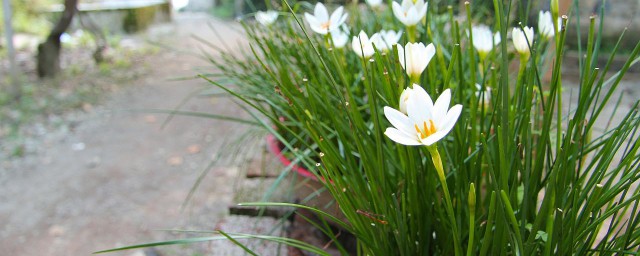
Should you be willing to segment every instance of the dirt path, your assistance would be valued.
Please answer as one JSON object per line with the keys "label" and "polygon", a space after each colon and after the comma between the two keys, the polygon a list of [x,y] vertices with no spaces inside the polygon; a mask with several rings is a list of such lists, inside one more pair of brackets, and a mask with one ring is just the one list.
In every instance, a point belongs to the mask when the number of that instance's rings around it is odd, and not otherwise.
{"label": "dirt path", "polygon": [[[231,203],[234,183],[239,170],[232,166],[214,168],[205,179],[187,210],[181,212],[180,207],[201,170],[222,151],[222,139],[242,132],[245,128],[240,125],[203,118],[176,117],[163,129],[159,129],[166,115],[123,111],[127,109],[172,109],[192,92],[207,85],[202,79],[172,82],[172,78],[195,75],[194,68],[206,66],[206,62],[193,56],[167,51],[150,58],[147,64],[153,67],[153,72],[111,96],[104,105],[80,117],[78,124],[68,135],[49,134],[42,137],[42,148],[36,153],[13,163],[9,169],[0,170],[0,255],[87,255],[97,250],[138,243],[181,237],[158,229],[187,228],[212,230],[227,210],[226,206]],[[181,15],[173,24],[158,26],[152,33],[165,43],[179,49],[196,50],[197,43],[189,37],[193,32],[216,43],[216,38],[207,25],[209,21],[230,43],[240,39],[240,35],[232,30],[236,25],[197,15]],[[226,99],[194,98],[184,106],[184,110],[232,114],[239,111]],[[165,255],[197,255],[193,249],[176,247]],[[140,255],[140,251],[110,254],[113,255]]]}

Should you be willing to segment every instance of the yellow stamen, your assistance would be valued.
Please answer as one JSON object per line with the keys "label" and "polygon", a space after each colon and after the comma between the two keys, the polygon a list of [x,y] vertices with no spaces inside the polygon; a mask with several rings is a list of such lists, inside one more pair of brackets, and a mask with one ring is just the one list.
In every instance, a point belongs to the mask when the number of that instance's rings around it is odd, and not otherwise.
{"label": "yellow stamen", "polygon": [[430,118],[428,125],[426,120],[423,123],[423,129],[419,129],[421,128],[416,124],[414,124],[414,128],[415,128],[417,133],[420,137],[420,139],[424,139],[430,136],[436,132],[437,130],[433,121]]}
{"label": "yellow stamen", "polygon": [[423,122],[424,134],[427,136],[423,136],[425,137],[429,136],[427,135],[426,134],[430,132],[430,130],[428,126],[427,127],[427,122],[425,122],[427,121]]}
{"label": "yellow stamen", "polygon": [[435,125],[431,119],[428,121],[430,122],[430,126],[431,130],[430,129],[430,134],[432,134],[436,132],[436,128]]}

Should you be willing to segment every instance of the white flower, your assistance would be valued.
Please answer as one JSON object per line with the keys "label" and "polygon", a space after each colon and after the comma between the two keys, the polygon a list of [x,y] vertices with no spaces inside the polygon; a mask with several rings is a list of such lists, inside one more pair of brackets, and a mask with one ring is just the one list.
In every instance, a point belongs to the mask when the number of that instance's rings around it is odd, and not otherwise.
{"label": "white flower", "polygon": [[409,88],[404,89],[400,96],[399,105],[399,111],[404,114],[406,115],[407,113],[407,104],[409,97],[411,94],[413,89],[408,87]]}
{"label": "white flower", "polygon": [[349,37],[348,33],[345,31],[349,31],[346,29],[338,29],[336,30],[331,32],[332,42],[333,42],[333,46],[337,48],[342,48],[347,44]]}
{"label": "white flower", "polygon": [[476,97],[482,97],[482,99],[480,99],[480,103],[483,104],[489,104],[489,103],[491,99],[491,88],[489,87],[485,87],[485,90],[483,90],[481,85],[476,83],[475,86],[477,90],[475,93]]}
{"label": "white flower", "polygon": [[[552,20],[552,16],[550,12],[549,11],[543,12],[542,9],[539,13],[538,26],[538,32],[547,39],[554,37],[555,33],[554,25]],[[560,31],[560,27],[562,26],[562,20],[559,16],[558,21],[558,30],[556,31]]]}
{"label": "white flower", "polygon": [[382,4],[382,0],[365,0],[368,5],[373,8],[375,8],[381,5]]}
{"label": "white flower", "polygon": [[269,10],[264,12],[262,11],[258,11],[255,15],[255,19],[261,24],[265,26],[269,26],[275,22],[278,16],[278,12],[271,10]]}
{"label": "white flower", "polygon": [[346,20],[348,14],[343,14],[343,6],[338,7],[329,17],[326,7],[321,3],[317,3],[314,9],[314,14],[305,13],[305,17],[311,28],[315,32],[324,35],[328,34],[331,31],[333,31],[340,27]]}
{"label": "white flower", "polygon": [[401,46],[397,46],[399,59],[401,65],[405,70],[408,75],[412,77],[419,77],[424,70],[427,66],[432,58],[435,54],[435,48],[432,43],[426,46],[422,43],[407,43],[404,48]]}
{"label": "white flower", "polygon": [[530,52],[529,47],[533,45],[533,41],[534,33],[533,28],[528,27],[524,27],[524,30],[519,29],[521,28],[514,27],[512,31],[512,38],[515,49],[522,55],[529,56]]}
{"label": "white flower", "polygon": [[409,91],[409,96],[407,104],[407,115],[404,114],[397,110],[387,106],[383,107],[385,116],[394,127],[386,128],[385,135],[395,142],[405,145],[420,145],[431,146],[443,138],[451,131],[462,111],[462,105],[458,104],[449,109],[451,94],[450,90],[446,89],[438,98],[434,104],[427,92],[418,85],[414,84],[413,89]]}
{"label": "white flower", "polygon": [[375,46],[379,49],[384,51],[389,50],[393,48],[393,45],[397,44],[400,39],[402,35],[402,34],[399,30],[398,32],[391,30],[385,31],[387,30],[381,30],[379,33],[383,42],[384,42],[384,46],[382,47],[378,47],[378,45]]}
{"label": "white flower", "polygon": [[416,25],[419,21],[423,19],[427,11],[428,3],[425,3],[424,0],[415,0],[417,1],[409,0],[403,0],[401,5],[396,2],[393,2],[392,5],[393,12],[396,18],[400,21],[406,26],[412,26]]}
{"label": "white flower", "polygon": [[373,33],[369,39],[369,42],[373,44],[377,50],[382,50],[386,48],[386,44],[379,33]]}
{"label": "white flower", "polygon": [[499,33],[493,33],[490,28],[484,25],[477,26],[472,26],[472,33],[473,39],[472,43],[474,47],[479,52],[481,56],[488,54],[492,50],[495,45],[500,44],[501,38]]}
{"label": "white flower", "polygon": [[370,58],[375,52],[373,45],[373,43],[377,41],[380,42],[380,35],[377,33],[370,38],[368,36],[364,31],[360,31],[359,35],[353,37],[352,42],[352,47],[354,51],[358,55],[364,58]]}

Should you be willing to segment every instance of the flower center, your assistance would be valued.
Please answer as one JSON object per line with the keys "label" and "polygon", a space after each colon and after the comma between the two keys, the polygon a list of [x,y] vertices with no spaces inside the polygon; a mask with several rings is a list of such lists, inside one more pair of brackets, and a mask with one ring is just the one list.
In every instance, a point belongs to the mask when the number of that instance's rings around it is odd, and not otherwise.
{"label": "flower center", "polygon": [[426,121],[423,122],[423,127],[419,127],[418,124],[415,124],[414,127],[421,140],[426,138],[430,136],[436,132],[436,128],[435,125],[431,119],[429,119],[428,122]]}
{"label": "flower center", "polygon": [[331,24],[331,22],[329,21],[323,23],[319,26],[323,29],[328,30]]}

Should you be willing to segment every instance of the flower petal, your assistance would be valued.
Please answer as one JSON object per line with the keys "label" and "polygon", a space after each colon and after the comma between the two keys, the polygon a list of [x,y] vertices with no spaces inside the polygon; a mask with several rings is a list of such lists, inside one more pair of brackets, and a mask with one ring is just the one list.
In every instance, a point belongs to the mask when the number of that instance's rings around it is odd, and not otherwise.
{"label": "flower petal", "polygon": [[430,62],[430,61],[433,57],[435,55],[435,51],[436,51],[434,46],[431,42],[430,44],[426,46],[426,50],[424,52],[424,61],[425,63],[423,68],[421,69],[423,70],[425,69]]}
{"label": "flower petal", "polygon": [[[417,9],[421,20],[424,16],[425,16],[428,9],[428,3],[423,3],[425,4],[421,5],[416,4],[416,7],[421,9]],[[423,2],[420,0],[418,0],[418,2]]]}
{"label": "flower petal", "polygon": [[414,6],[412,6],[405,12],[407,12],[406,19],[403,23],[407,26],[412,26],[417,24],[421,19],[421,17],[419,17],[418,12]]}
{"label": "flower petal", "polygon": [[328,12],[326,8],[322,3],[318,2],[315,7],[314,10],[314,14],[317,20],[321,22],[325,22],[329,20],[329,17]]}
{"label": "flower petal", "polygon": [[443,120],[443,116],[444,118],[447,113],[448,108],[449,110],[449,104],[451,100],[451,94],[450,89],[447,89],[443,91],[443,92],[437,99],[434,105],[432,113],[432,118],[435,123],[441,123]]}
{"label": "flower petal", "polygon": [[402,7],[403,11],[407,11],[408,9],[414,5],[413,0],[403,0],[402,3]]}
{"label": "flower petal", "polygon": [[345,23],[347,18],[348,18],[348,14],[344,13],[346,14],[341,15],[341,16],[338,20],[338,21],[334,23],[332,22],[331,26],[337,28],[344,24]]}
{"label": "flower petal", "polygon": [[396,1],[392,2],[392,9],[395,16],[395,17],[403,23],[404,23],[405,17],[403,9]]}
{"label": "flower petal", "polygon": [[406,57],[406,72],[409,76],[414,75],[418,75],[422,72],[418,70],[418,63],[420,60],[420,56],[418,56],[420,52],[420,45],[423,43],[410,43],[410,42],[406,44],[405,48],[406,52],[405,51]]}
{"label": "flower petal", "polygon": [[399,111],[390,107],[384,106],[384,112],[385,116],[390,123],[396,128],[400,131],[406,134],[407,136],[412,135],[416,132],[414,127],[414,123],[405,115]]}
{"label": "flower petal", "polygon": [[406,135],[398,130],[394,128],[387,128],[384,134],[392,140],[397,143],[410,146],[421,145],[420,141],[417,140],[417,137],[410,137]]}
{"label": "flower petal", "polygon": [[319,34],[326,35],[328,33],[327,29],[325,29],[318,25],[314,24],[311,24],[310,22],[310,28],[315,32]]}
{"label": "flower petal", "polygon": [[463,106],[458,104],[453,107],[447,114],[443,123],[436,124],[438,127],[436,132],[426,138],[421,140],[421,143],[427,146],[430,146],[436,143],[447,135],[451,131],[455,124],[460,114]]}
{"label": "flower petal", "polygon": [[407,103],[407,112],[409,117],[413,122],[419,124],[427,121],[432,118],[432,114],[433,102],[428,93],[420,86],[414,83],[412,93]]}
{"label": "flower petal", "polygon": [[437,131],[437,132],[432,134],[426,138],[421,140],[421,144],[422,144],[426,146],[430,146],[436,143],[447,135],[448,132],[441,131]]}
{"label": "flower petal", "polygon": [[366,34],[364,31],[361,31],[358,36],[353,38],[352,45],[354,52],[363,58],[367,58],[371,57],[374,53],[373,45],[372,44],[371,40]]}
{"label": "flower petal", "polygon": [[402,46],[400,45],[397,46],[398,55],[400,64],[404,70],[405,68],[406,70],[405,65],[406,61],[405,60],[405,52]]}
{"label": "flower petal", "polygon": [[320,24],[320,23],[316,18],[316,17],[308,13],[305,13],[305,18],[311,27],[312,26],[319,26]]}
{"label": "flower petal", "polygon": [[449,110],[442,121],[436,124],[437,126],[437,130],[440,131],[445,132],[445,134],[450,132],[451,130],[455,125],[461,113],[462,109],[462,105],[458,104],[449,109]]}
{"label": "flower petal", "polygon": [[343,17],[343,7],[341,6],[338,8],[331,14],[330,19],[329,19],[332,26],[338,24],[338,23]]}

